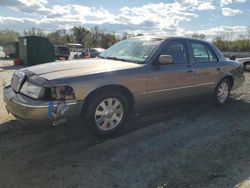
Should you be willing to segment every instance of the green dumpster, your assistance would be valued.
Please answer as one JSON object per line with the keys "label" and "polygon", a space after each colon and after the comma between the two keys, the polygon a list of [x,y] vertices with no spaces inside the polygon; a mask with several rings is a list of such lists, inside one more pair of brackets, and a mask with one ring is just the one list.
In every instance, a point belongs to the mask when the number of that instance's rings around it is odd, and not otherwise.
{"label": "green dumpster", "polygon": [[48,38],[36,36],[26,36],[24,37],[20,37],[19,40],[19,56],[23,64],[26,65],[30,66],[44,63],[51,62],[55,61],[55,56],[54,47],[51,43]]}

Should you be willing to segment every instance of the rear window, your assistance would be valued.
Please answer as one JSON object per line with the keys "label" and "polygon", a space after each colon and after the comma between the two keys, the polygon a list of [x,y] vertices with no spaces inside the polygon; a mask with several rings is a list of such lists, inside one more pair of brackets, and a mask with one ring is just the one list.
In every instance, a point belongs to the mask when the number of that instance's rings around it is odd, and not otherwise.
{"label": "rear window", "polygon": [[218,60],[216,56],[212,50],[204,44],[202,43],[192,42],[191,45],[193,51],[194,61],[197,63],[202,63],[217,62]]}

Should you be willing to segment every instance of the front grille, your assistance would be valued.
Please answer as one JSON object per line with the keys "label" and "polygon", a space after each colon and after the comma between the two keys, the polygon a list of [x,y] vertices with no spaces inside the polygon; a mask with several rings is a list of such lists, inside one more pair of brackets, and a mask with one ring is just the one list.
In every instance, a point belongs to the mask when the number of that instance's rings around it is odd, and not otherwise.
{"label": "front grille", "polygon": [[11,86],[12,88],[15,92],[19,92],[24,81],[24,76],[18,76],[17,74],[13,74],[13,76],[11,80]]}

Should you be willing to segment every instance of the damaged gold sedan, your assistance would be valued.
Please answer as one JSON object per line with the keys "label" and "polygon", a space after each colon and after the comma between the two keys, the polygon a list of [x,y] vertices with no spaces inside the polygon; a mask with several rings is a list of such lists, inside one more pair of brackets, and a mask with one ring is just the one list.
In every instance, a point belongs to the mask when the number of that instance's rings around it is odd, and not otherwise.
{"label": "damaged gold sedan", "polygon": [[118,43],[102,53],[96,59],[78,60],[69,61],[62,63],[55,62],[26,68],[14,73],[12,78],[11,85],[4,88],[4,99],[7,110],[20,120],[27,122],[33,122],[48,121],[55,125],[64,122],[73,117],[80,117],[89,128],[95,133],[101,135],[110,135],[120,130],[126,121],[129,112],[142,106],[183,99],[183,98],[205,94],[211,94],[216,102],[221,105],[226,103],[232,89],[240,87],[244,80],[243,69],[243,65],[233,61],[226,61],[220,51],[210,43],[198,40],[175,37],[150,37],[137,37],[122,41]]}

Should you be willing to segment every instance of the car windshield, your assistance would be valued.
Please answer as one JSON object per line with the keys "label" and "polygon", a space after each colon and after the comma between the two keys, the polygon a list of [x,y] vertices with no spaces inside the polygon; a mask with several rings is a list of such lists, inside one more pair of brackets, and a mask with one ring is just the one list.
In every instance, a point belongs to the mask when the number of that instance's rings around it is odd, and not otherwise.
{"label": "car windshield", "polygon": [[155,48],[159,45],[162,40],[156,39],[152,39],[148,40],[144,39],[127,39],[129,40],[124,40],[116,44],[105,51],[98,56],[101,58],[110,59],[123,61],[137,63],[141,63],[139,64],[145,63],[145,62],[150,55],[151,55]]}

